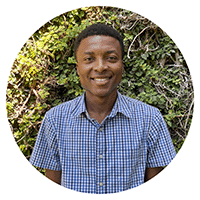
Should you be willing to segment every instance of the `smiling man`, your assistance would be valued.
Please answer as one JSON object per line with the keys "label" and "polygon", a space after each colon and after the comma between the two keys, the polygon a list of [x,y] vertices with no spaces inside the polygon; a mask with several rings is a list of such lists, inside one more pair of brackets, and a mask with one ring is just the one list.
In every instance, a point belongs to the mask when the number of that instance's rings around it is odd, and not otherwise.
{"label": "smiling man", "polygon": [[124,67],[123,62],[124,48],[122,39],[119,33],[114,29],[106,25],[100,24],[90,26],[80,33],[75,43],[75,54],[77,62],[77,72],[85,92],[82,96],[53,108],[47,112],[43,120],[33,152],[30,161],[34,165],[46,169],[46,176],[55,182],[67,188],[82,192],[101,194],[120,192],[138,186],[152,178],[162,170],[164,166],[168,165],[175,156],[175,151],[166,125],[158,109],[131,98],[122,95],[116,90],[121,80]]}
{"label": "smiling man", "polygon": [[95,36],[90,36],[82,40],[80,45],[76,52],[77,64],[77,72],[80,78],[80,82],[86,91],[85,95],[86,97],[86,104],[87,110],[90,116],[95,119],[101,124],[101,123],[111,111],[116,100],[117,96],[117,87],[121,80],[122,76],[123,69],[122,54],[121,48],[118,40],[112,37],[108,36],[98,35],[93,35]]}

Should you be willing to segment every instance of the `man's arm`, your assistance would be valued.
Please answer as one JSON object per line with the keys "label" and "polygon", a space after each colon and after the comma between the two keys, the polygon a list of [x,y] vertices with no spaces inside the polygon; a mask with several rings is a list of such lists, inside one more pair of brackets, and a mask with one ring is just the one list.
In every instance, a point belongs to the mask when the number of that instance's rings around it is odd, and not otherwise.
{"label": "man's arm", "polygon": [[62,171],[58,171],[47,169],[46,170],[46,177],[58,184],[61,185],[61,177]]}
{"label": "man's arm", "polygon": [[156,167],[154,168],[146,168],[145,176],[145,180],[144,181],[146,182],[155,176],[163,170],[163,167]]}

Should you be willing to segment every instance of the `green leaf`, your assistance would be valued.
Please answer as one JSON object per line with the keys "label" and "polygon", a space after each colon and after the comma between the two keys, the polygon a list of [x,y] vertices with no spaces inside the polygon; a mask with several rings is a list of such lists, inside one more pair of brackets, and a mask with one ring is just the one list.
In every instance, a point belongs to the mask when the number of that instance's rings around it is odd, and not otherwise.
{"label": "green leaf", "polygon": [[59,60],[61,56],[61,54],[59,54],[56,56],[56,60]]}
{"label": "green leaf", "polygon": [[145,60],[147,60],[148,54],[146,53],[144,54],[142,54],[141,57]]}
{"label": "green leaf", "polygon": [[74,56],[72,57],[68,57],[68,59],[67,63],[72,64],[76,64],[76,60]]}

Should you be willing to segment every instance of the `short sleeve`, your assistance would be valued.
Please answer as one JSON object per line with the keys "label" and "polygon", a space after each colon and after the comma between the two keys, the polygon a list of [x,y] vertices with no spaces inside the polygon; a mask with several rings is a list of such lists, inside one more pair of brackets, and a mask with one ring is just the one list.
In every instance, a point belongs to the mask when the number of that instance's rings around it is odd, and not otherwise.
{"label": "short sleeve", "polygon": [[147,168],[160,167],[167,166],[172,160],[176,155],[176,154],[170,135],[166,124],[160,112],[157,109],[157,111],[152,121],[152,122],[148,136],[147,141],[148,150],[147,151],[147,161],[146,166]]}
{"label": "short sleeve", "polygon": [[32,165],[46,169],[57,170],[57,171],[61,170],[60,159],[58,147],[58,143],[57,141],[55,129],[52,122],[48,119],[48,113],[47,113],[44,118],[41,125],[37,138],[32,154],[30,160],[29,160]]}

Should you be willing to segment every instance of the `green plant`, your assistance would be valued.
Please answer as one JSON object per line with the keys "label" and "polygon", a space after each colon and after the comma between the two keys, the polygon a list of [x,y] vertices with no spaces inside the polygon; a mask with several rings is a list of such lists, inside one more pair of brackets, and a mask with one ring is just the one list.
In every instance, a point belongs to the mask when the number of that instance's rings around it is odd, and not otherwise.
{"label": "green plant", "polygon": [[125,69],[119,91],[125,95],[142,101],[158,108],[162,113],[170,131],[173,142],[177,152],[179,151],[188,133],[192,118],[193,106],[193,90],[191,77],[185,60],[176,45],[165,32],[152,22],[145,18],[135,13],[118,8],[106,7],[88,7],[74,10],[63,14],[51,20],[35,32],[22,47],[13,65],[8,82],[7,95],[7,110],[9,123],[16,141],[24,155],[29,159],[34,146],[41,122],[45,113],[52,107],[81,95],[84,91],[80,84],[76,71],[76,62],[73,50],[74,41],[78,34],[89,25],[98,22],[105,23],[113,27],[121,33],[124,37],[125,51],[124,61]]}

